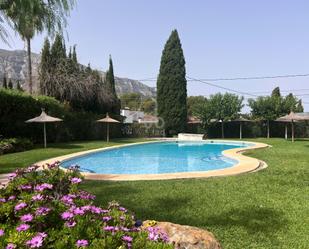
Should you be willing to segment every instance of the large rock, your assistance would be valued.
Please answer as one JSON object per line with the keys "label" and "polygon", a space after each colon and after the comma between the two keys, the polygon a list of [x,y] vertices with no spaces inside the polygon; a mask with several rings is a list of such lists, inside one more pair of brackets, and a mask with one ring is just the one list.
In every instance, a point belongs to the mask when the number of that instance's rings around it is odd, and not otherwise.
{"label": "large rock", "polygon": [[[153,226],[159,228],[167,234],[171,243],[174,243],[176,249],[221,249],[219,242],[215,239],[214,235],[206,230],[201,229],[196,227],[189,226],[176,224],[168,222],[158,222]],[[143,227],[146,227],[149,222],[148,220],[143,223]]]}

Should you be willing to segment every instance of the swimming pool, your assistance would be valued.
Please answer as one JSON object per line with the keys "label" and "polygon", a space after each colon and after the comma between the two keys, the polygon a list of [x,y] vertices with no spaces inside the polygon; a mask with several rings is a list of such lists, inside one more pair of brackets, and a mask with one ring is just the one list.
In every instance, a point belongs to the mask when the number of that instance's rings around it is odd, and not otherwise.
{"label": "swimming pool", "polygon": [[131,174],[135,175],[144,174],[158,174],[208,171],[231,167],[237,163],[236,160],[223,156],[222,152],[229,149],[249,147],[251,145],[246,143],[224,142],[206,142],[166,141],[164,142],[153,142],[114,148],[87,154],[62,161],[61,166],[65,168],[74,165],[79,165],[82,172],[102,174]]}

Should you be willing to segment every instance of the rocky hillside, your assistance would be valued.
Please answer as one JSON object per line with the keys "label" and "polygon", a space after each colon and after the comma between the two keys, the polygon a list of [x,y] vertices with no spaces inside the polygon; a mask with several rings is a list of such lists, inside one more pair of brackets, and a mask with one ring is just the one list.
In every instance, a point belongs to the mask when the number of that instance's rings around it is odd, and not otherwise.
{"label": "rocky hillside", "polygon": [[[21,83],[24,89],[29,89],[25,80],[27,76],[26,59],[27,61],[26,52],[22,50],[16,50],[12,51],[0,49],[0,81],[2,81],[3,75],[5,73],[7,74],[7,78],[12,78],[15,85],[18,79]],[[133,79],[115,77],[116,87],[117,94],[120,95],[133,92],[142,94],[144,96],[149,96],[153,97],[156,93],[155,89],[144,84],[136,80],[131,80]],[[33,70],[34,90],[38,89],[38,67],[40,60],[40,55],[38,54],[32,53]],[[101,72],[103,76],[105,72]]]}

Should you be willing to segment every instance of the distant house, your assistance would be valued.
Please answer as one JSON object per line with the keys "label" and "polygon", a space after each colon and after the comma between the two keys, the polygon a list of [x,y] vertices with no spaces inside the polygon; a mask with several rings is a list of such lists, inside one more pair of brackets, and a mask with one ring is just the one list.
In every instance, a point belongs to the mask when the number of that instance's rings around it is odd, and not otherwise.
{"label": "distant house", "polygon": [[138,121],[139,123],[148,124],[155,124],[159,122],[159,120],[157,116],[145,114],[144,117],[139,119]]}
{"label": "distant house", "polygon": [[124,123],[130,123],[139,122],[139,119],[143,119],[145,115],[144,112],[140,111],[132,111],[128,109],[121,109],[120,112],[121,115],[125,117]]}

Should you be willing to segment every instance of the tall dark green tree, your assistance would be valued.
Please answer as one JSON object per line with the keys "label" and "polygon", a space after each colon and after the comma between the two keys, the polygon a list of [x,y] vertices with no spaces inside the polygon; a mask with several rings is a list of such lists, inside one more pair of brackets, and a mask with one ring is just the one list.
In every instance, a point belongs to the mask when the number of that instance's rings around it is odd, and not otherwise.
{"label": "tall dark green tree", "polygon": [[273,89],[271,96],[274,97],[281,97],[281,94],[280,89],[281,88],[277,87]]}
{"label": "tall dark green tree", "polygon": [[2,81],[3,85],[3,88],[8,88],[6,75],[4,75],[3,78],[3,83]]}
{"label": "tall dark green tree", "polygon": [[40,89],[40,93],[43,94],[47,95],[49,91],[48,90],[50,87],[51,82],[50,79],[50,75],[52,66],[51,63],[51,62],[50,41],[46,38],[44,42],[44,43],[41,54],[41,60],[39,68],[39,75]]}
{"label": "tall dark green tree", "polygon": [[107,89],[111,95],[116,96],[115,83],[114,73],[113,64],[111,56],[109,58],[109,69],[106,73],[106,81]]}
{"label": "tall dark green tree", "polygon": [[73,63],[77,65],[78,63],[76,51],[76,45],[73,46],[73,50],[72,57]]}
{"label": "tall dark green tree", "polygon": [[177,30],[173,30],[169,38],[166,43],[162,53],[160,68],[157,84],[157,92],[158,116],[163,119],[165,131],[167,135],[173,135],[186,130],[187,116],[187,84],[186,77],[185,60],[181,44]]}

